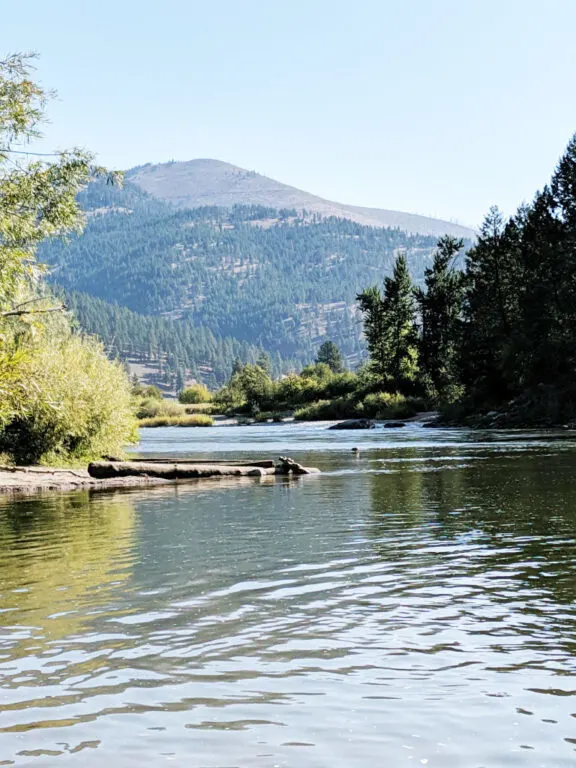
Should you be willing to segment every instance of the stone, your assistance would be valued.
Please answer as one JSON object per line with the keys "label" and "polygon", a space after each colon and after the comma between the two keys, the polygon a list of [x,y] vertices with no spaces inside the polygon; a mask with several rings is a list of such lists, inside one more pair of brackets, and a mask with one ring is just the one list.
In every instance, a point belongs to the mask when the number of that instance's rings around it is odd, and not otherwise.
{"label": "stone", "polygon": [[371,420],[367,419],[350,419],[333,425],[327,428],[331,430],[348,429],[371,429],[375,428],[375,422]]}

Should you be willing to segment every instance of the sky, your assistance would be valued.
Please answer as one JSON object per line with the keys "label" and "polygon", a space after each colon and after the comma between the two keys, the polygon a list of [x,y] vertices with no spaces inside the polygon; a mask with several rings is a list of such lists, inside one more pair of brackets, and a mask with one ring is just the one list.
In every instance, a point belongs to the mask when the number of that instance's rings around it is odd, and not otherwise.
{"label": "sky", "polygon": [[21,0],[3,4],[0,26],[0,56],[22,51],[38,52],[36,79],[59,94],[50,109],[42,148],[85,147],[97,153],[99,162],[116,169],[176,159],[216,158],[250,169],[329,199],[345,203],[407,211],[478,226],[490,205],[497,204],[509,215],[546,183],[576,126],[576,0],[290,0],[97,0]]}

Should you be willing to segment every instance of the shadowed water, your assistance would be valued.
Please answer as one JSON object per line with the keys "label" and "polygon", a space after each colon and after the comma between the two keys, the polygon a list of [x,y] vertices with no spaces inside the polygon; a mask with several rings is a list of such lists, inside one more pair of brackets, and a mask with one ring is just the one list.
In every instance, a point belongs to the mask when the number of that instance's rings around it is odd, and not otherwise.
{"label": "shadowed water", "polygon": [[317,426],[147,430],[141,452],[228,456],[288,454],[325,472],[297,479],[233,479],[115,494],[76,493],[0,502],[0,765],[150,766],[344,768],[424,765],[442,768],[513,766],[574,766],[576,760],[576,444],[568,433],[479,433],[420,429],[335,434]]}

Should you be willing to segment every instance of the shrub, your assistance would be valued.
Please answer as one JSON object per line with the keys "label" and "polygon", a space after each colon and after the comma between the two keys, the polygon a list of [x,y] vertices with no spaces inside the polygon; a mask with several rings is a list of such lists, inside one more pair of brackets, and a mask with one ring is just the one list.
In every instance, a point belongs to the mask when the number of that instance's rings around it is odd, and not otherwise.
{"label": "shrub", "polygon": [[138,382],[134,384],[132,388],[132,392],[135,396],[140,397],[144,399],[163,399],[163,394],[159,387],[155,385],[144,385]]}
{"label": "shrub", "polygon": [[192,404],[207,403],[212,400],[212,396],[207,387],[202,384],[195,384],[185,389],[184,389],[179,393],[178,398],[179,402],[183,404]]}
{"label": "shrub", "polygon": [[305,406],[297,410],[294,415],[295,419],[301,421],[331,420],[361,417],[365,416],[362,404],[355,403],[352,399],[346,398],[339,398],[332,400],[321,400]]}
{"label": "shrub", "polygon": [[400,419],[412,417],[419,411],[423,410],[424,404],[421,400],[404,396],[400,393],[379,392],[366,395],[362,402],[364,409],[364,415],[369,418],[384,419]]}
{"label": "shrub", "polygon": [[205,413],[211,415],[216,414],[220,412],[220,408],[213,403],[200,403],[196,404],[186,405],[184,409],[186,414]]}
{"label": "shrub", "polygon": [[182,416],[185,412],[184,406],[177,402],[163,399],[159,400],[155,398],[148,398],[137,404],[136,415],[138,419],[160,417],[160,416],[171,417]]}
{"label": "shrub", "polygon": [[[14,416],[0,432],[0,450],[9,453],[19,463],[53,462],[68,463],[97,458],[108,453],[116,454],[121,452],[126,444],[137,439],[130,383],[121,365],[107,359],[102,345],[94,339],[70,334],[61,338],[52,338],[49,346],[45,340],[29,350],[27,359],[21,364],[20,379],[26,393],[25,401],[13,403]],[[14,389],[16,399],[19,392]]]}
{"label": "shrub", "polygon": [[142,419],[138,422],[140,427],[164,427],[168,426],[189,427],[208,427],[213,425],[213,418],[204,414],[197,414],[193,415],[169,416],[161,416]]}

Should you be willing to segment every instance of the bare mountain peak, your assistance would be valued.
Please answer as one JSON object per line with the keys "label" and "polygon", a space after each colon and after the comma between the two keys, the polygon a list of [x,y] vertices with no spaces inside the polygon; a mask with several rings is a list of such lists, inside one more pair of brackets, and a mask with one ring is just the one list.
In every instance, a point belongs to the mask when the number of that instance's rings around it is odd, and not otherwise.
{"label": "bare mountain peak", "polygon": [[230,207],[237,204],[260,205],[278,209],[286,208],[305,209],[327,217],[332,216],[353,220],[360,224],[379,227],[394,227],[407,232],[431,235],[451,234],[458,237],[475,238],[475,232],[467,227],[433,218],[396,211],[347,205],[330,201],[282,183],[252,171],[216,159],[203,158],[187,161],[179,161],[141,166],[128,172],[127,179],[154,197],[164,200],[183,208],[194,208],[207,205]]}

